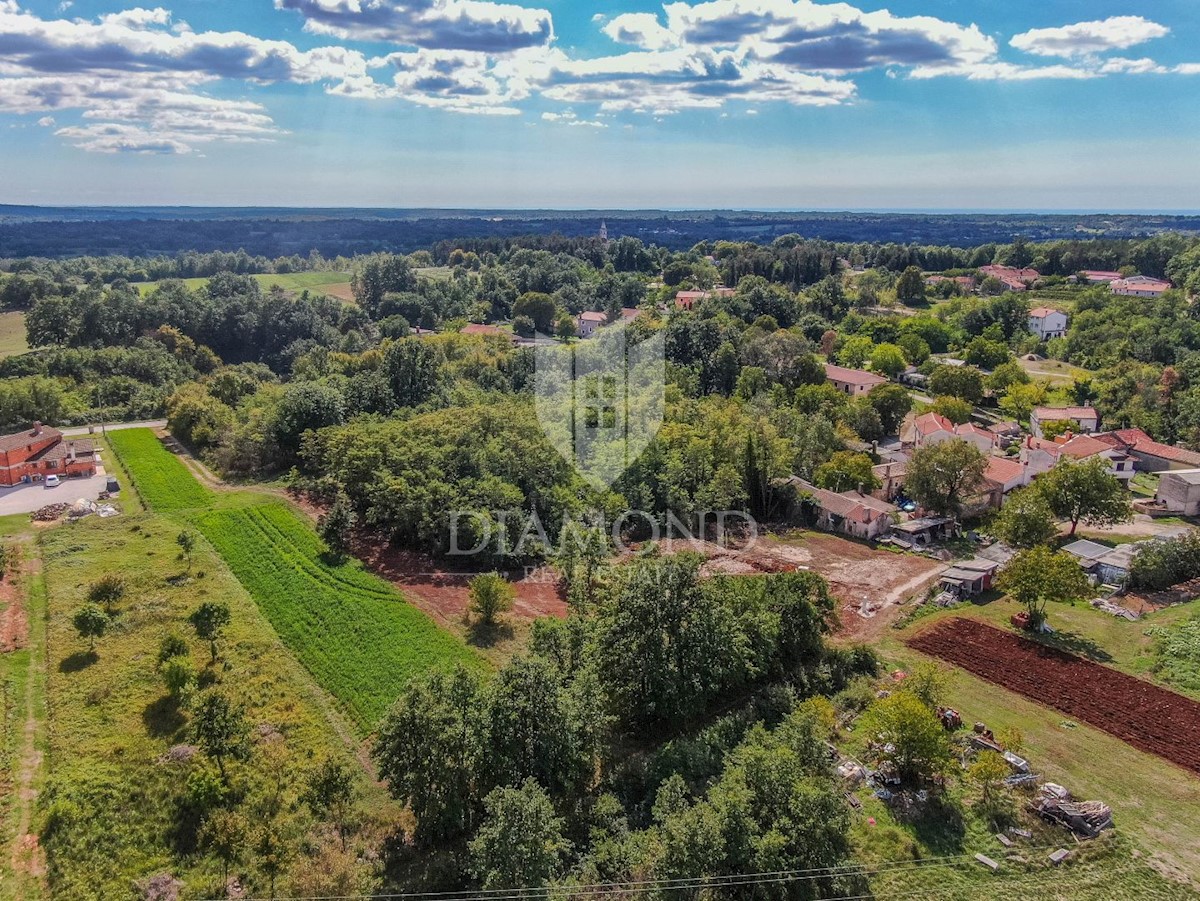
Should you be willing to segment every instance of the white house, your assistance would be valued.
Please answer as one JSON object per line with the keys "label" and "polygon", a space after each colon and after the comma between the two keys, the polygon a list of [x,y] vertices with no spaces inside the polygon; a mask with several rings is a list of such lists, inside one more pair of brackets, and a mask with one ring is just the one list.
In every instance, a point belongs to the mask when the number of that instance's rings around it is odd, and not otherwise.
{"label": "white house", "polygon": [[1068,321],[1067,315],[1059,310],[1043,307],[1039,307],[1030,311],[1028,322],[1029,331],[1043,341],[1064,336],[1066,332]]}
{"label": "white house", "polygon": [[578,333],[581,338],[589,338],[600,328],[606,324],[607,318],[605,314],[601,312],[585,311],[578,316],[577,325]]}
{"label": "white house", "polygon": [[1076,406],[1059,408],[1043,407],[1038,407],[1033,410],[1030,417],[1030,430],[1034,437],[1043,438],[1042,423],[1057,421],[1067,421],[1072,423],[1073,431],[1085,434],[1090,434],[1098,431],[1099,421],[1099,416],[1096,410],[1091,407]]}
{"label": "white house", "polygon": [[1171,288],[1171,284],[1163,280],[1139,275],[1114,281],[1110,285],[1111,292],[1117,295],[1147,298],[1157,298]]}
{"label": "white house", "polygon": [[888,382],[887,378],[870,372],[843,367],[830,364],[825,364],[826,380],[842,393],[852,397],[864,396],[870,392],[873,388]]}

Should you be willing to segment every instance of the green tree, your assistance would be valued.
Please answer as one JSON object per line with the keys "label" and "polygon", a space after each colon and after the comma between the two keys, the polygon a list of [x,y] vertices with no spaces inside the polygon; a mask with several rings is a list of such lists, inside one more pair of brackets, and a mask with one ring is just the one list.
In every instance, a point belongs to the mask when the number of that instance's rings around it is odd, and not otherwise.
{"label": "green tree", "polygon": [[1017,360],[1010,360],[995,367],[993,371],[985,380],[985,387],[995,395],[1001,395],[1014,385],[1023,384],[1028,384],[1031,380],[1029,375]]}
{"label": "green tree", "polygon": [[931,406],[932,410],[946,418],[956,425],[969,422],[974,412],[974,408],[972,404],[960,398],[952,396],[941,396],[936,398]]}
{"label": "green tree", "polygon": [[357,519],[351,500],[344,491],[339,491],[333,503],[318,521],[318,533],[331,553],[338,559],[345,559],[349,552],[352,535]]}
{"label": "green tree", "polygon": [[114,613],[114,606],[126,594],[126,587],[124,579],[120,576],[115,574],[107,574],[94,582],[89,586],[87,596],[90,603],[103,607],[105,613],[111,617]]}
{"label": "green tree", "polygon": [[986,809],[991,809],[1004,791],[1004,780],[1013,772],[1004,757],[995,751],[982,751],[966,772],[966,781],[979,792],[982,805]]}
{"label": "green tree", "polygon": [[568,314],[564,313],[557,317],[554,326],[554,335],[561,340],[565,341],[577,335],[577,328],[575,320]]}
{"label": "green tree", "polygon": [[900,302],[910,306],[924,303],[926,299],[926,286],[924,276],[921,269],[915,266],[908,266],[898,278],[896,285],[897,298]]}
{"label": "green tree", "polygon": [[1019,552],[1002,570],[996,582],[997,586],[1025,608],[1029,614],[1031,628],[1039,628],[1046,618],[1046,605],[1048,600],[1072,602],[1086,598],[1091,590],[1087,579],[1075,558],[1064,552],[1055,552],[1043,545]]}
{"label": "green tree", "polygon": [[1077,463],[1063,462],[1038,478],[1036,484],[1056,517],[1071,522],[1070,534],[1074,535],[1080,522],[1099,527],[1106,527],[1130,520],[1132,512],[1129,496],[1121,482],[1110,474],[1108,461],[1098,456]]}
{"label": "green tree", "polygon": [[482,700],[478,679],[461,667],[452,674],[434,673],[410,681],[381,724],[372,754],[392,796],[411,808],[416,824],[413,837],[419,847],[429,847],[459,841],[472,831],[474,808],[478,799],[474,794],[477,738]]}
{"label": "green tree", "polygon": [[178,702],[182,702],[188,699],[196,687],[196,672],[191,660],[185,656],[173,656],[159,663],[159,672],[171,698]]}
{"label": "green tree", "polygon": [[960,438],[917,449],[911,457],[906,482],[906,491],[926,509],[943,516],[956,516],[961,512],[963,501],[982,487],[987,461],[985,455],[973,445]]}
{"label": "green tree", "polygon": [[860,490],[867,494],[881,485],[872,470],[873,465],[870,457],[865,454],[842,451],[834,454],[830,460],[817,468],[814,475],[814,482],[818,487],[837,492]]}
{"label": "green tree", "polygon": [[494,572],[481,574],[471,579],[469,585],[469,591],[471,610],[477,614],[485,625],[494,623],[498,615],[511,609],[515,598],[515,590],[500,574]]}
{"label": "green tree", "polygon": [[950,672],[934,662],[922,662],[913,667],[903,682],[903,690],[914,696],[932,711],[946,703],[950,689]]}
{"label": "green tree", "polygon": [[875,345],[869,337],[856,335],[848,338],[843,342],[837,354],[837,360],[841,365],[853,368],[860,368],[864,366],[874,351]]}
{"label": "green tree", "polygon": [[889,383],[877,386],[870,391],[868,398],[878,414],[885,433],[889,435],[897,434],[904,419],[912,408],[912,397],[906,389],[899,385]]}
{"label": "green tree", "polygon": [[440,383],[441,358],[438,352],[429,342],[419,338],[408,338],[394,342],[388,346],[384,354],[383,367],[395,404],[400,407],[415,407],[427,402],[437,395]]}
{"label": "green tree", "polygon": [[1012,359],[1012,354],[1007,345],[1000,341],[994,341],[982,336],[977,336],[969,342],[964,351],[964,360],[972,365],[986,369],[993,370]]}
{"label": "green tree", "polygon": [[982,400],[984,389],[983,376],[979,370],[969,366],[951,366],[943,365],[937,367],[929,377],[929,391],[936,396],[954,396],[976,405]]}
{"label": "green tree", "polygon": [[1040,422],[1039,425],[1042,435],[1045,440],[1052,441],[1073,431],[1075,427],[1074,423],[1068,419],[1056,419]]}
{"label": "green tree", "polygon": [[1041,382],[1015,383],[1008,386],[999,400],[999,408],[1006,415],[1019,422],[1028,422],[1033,409],[1045,403],[1048,391],[1047,383]]}
{"label": "green tree", "polygon": [[1058,525],[1050,506],[1040,488],[1035,485],[1013,492],[1006,500],[992,527],[993,534],[1013,548],[1026,549],[1049,543],[1058,535]]}
{"label": "green tree", "polygon": [[346,845],[350,814],[354,803],[356,789],[354,771],[343,762],[332,758],[328,758],[308,776],[303,799],[316,814],[328,817],[337,830],[344,850]]}
{"label": "green tree", "polygon": [[77,609],[73,615],[72,620],[73,625],[80,637],[89,640],[89,653],[94,653],[96,640],[106,633],[110,624],[110,618],[98,604],[88,603]]}
{"label": "green tree", "polygon": [[244,856],[250,836],[250,827],[244,815],[238,811],[225,808],[218,808],[211,811],[206,817],[201,827],[199,835],[201,846],[217,856],[222,864],[222,885],[228,884],[230,867]]}
{"label": "green tree", "polygon": [[484,799],[485,815],[480,830],[469,846],[472,872],[486,890],[544,887],[560,875],[570,843],[563,835],[564,821],[556,815],[550,799],[534,780],[528,779],[517,788],[499,787]]}
{"label": "green tree", "polygon": [[902,373],[907,365],[903,351],[899,346],[889,343],[883,343],[875,346],[871,354],[870,361],[872,370],[892,378]]}
{"label": "green tree", "polygon": [[902,780],[915,781],[932,778],[944,772],[951,758],[948,736],[942,724],[933,711],[912,694],[905,691],[897,691],[885,698],[876,701],[863,713],[861,729],[868,739],[880,747],[881,758],[894,764]]}
{"label": "green tree", "polygon": [[222,778],[226,778],[225,761],[230,758],[241,759],[249,754],[249,728],[242,708],[233,704],[225,695],[215,690],[210,690],[201,695],[193,714],[191,729],[196,744],[211,758],[216,762]]}
{"label": "green tree", "polygon": [[210,601],[202,604],[188,618],[199,639],[209,642],[213,664],[217,661],[218,653],[217,643],[224,630],[231,622],[231,613],[229,607],[223,603]]}
{"label": "green tree", "polygon": [[512,312],[514,317],[521,316],[527,317],[533,321],[537,330],[547,335],[552,333],[558,311],[558,307],[551,296],[543,293],[531,292],[521,295],[514,304]]}
{"label": "green tree", "polygon": [[176,538],[176,544],[180,549],[186,560],[187,566],[187,570],[190,574],[192,563],[192,554],[196,545],[196,540],[194,534],[186,530],[179,533]]}

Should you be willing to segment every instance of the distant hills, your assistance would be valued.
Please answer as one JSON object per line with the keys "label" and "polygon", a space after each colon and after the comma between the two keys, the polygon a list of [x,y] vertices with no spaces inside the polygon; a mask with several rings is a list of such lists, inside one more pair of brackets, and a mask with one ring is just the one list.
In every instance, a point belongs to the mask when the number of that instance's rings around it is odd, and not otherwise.
{"label": "distant hills", "polygon": [[702,240],[769,241],[787,233],[839,242],[886,242],[967,247],[993,242],[1008,243],[1018,236],[1030,241],[1100,238],[1138,238],[1169,231],[1200,234],[1200,215],[1149,215],[1122,213],[922,213],[609,210],[496,210],[149,207],[44,207],[0,205],[0,257],[105,255],[146,256],[242,249],[253,255],[273,257],[320,251],[325,257],[379,251],[410,252],[456,238],[505,238],[535,234],[577,237],[597,234],[603,220],[612,239],[626,235],[673,249],[687,248]]}

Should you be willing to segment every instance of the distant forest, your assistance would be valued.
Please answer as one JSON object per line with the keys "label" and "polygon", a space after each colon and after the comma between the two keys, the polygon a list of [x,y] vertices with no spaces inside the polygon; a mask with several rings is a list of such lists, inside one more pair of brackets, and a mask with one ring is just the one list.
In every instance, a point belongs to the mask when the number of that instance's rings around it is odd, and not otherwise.
{"label": "distant forest", "polygon": [[449,239],[501,239],[530,235],[595,236],[604,221],[612,238],[627,236],[673,250],[687,249],[702,241],[750,241],[767,243],[784,234],[840,242],[868,242],[936,245],[965,248],[990,243],[1007,243],[1018,237],[1031,242],[1066,239],[1147,237],[1164,232],[1200,234],[1200,216],[1109,214],[965,214],[684,211],[549,211],[305,209],[148,207],[144,208],[45,208],[0,205],[0,258],[104,256],[111,255],[146,257],[184,253],[245,250],[248,254],[277,257],[316,251],[328,258],[379,252],[410,253]]}

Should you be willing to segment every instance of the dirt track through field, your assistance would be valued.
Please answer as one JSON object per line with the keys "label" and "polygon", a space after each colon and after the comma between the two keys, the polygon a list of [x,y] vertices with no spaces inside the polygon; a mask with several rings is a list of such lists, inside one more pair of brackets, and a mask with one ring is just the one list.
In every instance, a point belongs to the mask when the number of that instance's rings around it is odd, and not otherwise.
{"label": "dirt track through field", "polygon": [[1200,775],[1200,703],[1123,673],[967,618],[948,619],[906,641],[914,649],[960,666],[975,675],[1102,730],[1138,748]]}

